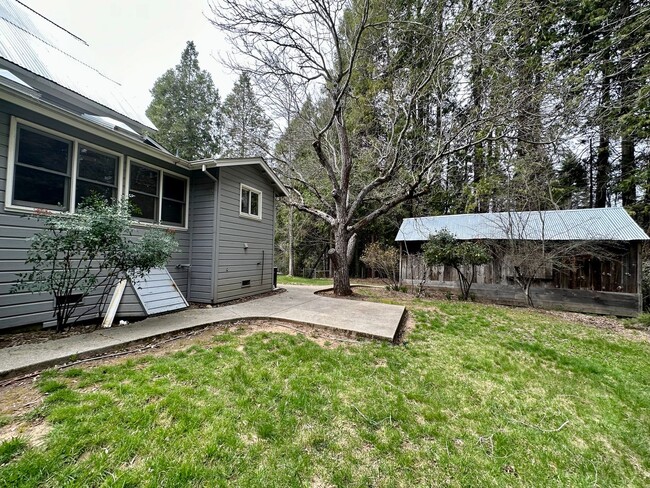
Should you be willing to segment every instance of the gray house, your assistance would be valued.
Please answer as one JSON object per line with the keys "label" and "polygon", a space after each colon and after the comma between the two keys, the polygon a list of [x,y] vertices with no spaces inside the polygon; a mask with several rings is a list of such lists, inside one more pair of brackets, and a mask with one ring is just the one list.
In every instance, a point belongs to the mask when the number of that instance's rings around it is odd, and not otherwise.
{"label": "gray house", "polygon": [[[38,230],[38,221],[25,218],[40,208],[73,212],[83,197],[94,191],[112,198],[131,196],[142,212],[134,220],[135,229],[157,226],[173,230],[181,247],[165,269],[155,270],[146,281],[128,285],[120,303],[117,316],[141,317],[198,302],[213,304],[272,290],[274,218],[276,197],[286,195],[286,189],[262,158],[186,161],[172,155],[147,134],[155,132],[154,124],[121,95],[119,85],[93,67],[92,53],[84,41],[14,0],[0,0],[0,183],[0,329],[52,323],[53,297],[47,294],[9,293],[17,272],[24,271],[28,238]],[[86,297],[84,306],[91,307],[96,297]]]}

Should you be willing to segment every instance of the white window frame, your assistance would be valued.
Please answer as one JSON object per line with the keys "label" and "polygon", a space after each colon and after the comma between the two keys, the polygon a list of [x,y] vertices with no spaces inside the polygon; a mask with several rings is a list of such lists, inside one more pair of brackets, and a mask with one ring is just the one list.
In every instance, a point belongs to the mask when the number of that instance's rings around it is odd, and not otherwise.
{"label": "white window frame", "polygon": [[79,145],[113,156],[118,158],[117,187],[117,199],[121,198],[123,194],[123,188],[124,156],[119,153],[86,141],[32,122],[12,116],[10,120],[7,175],[5,191],[5,209],[9,211],[16,211],[26,213],[34,213],[40,208],[46,208],[37,206],[17,205],[13,203],[14,179],[18,140],[18,126],[28,127],[64,140],[71,143],[71,148],[70,185],[67,206],[67,210],[49,210],[56,213],[63,212],[75,213],[76,207],[76,192],[78,169]]}
{"label": "white window frame", "polygon": [[116,188],[116,199],[121,200],[123,196],[123,179],[124,163],[123,165],[124,155],[118,152],[110,150],[98,145],[81,140],[76,140],[76,150],[73,164],[74,168],[74,198],[71,202],[72,211],[76,210],[76,190],[79,167],[79,158],[80,146],[82,146],[98,152],[117,157],[118,165],[116,177],[117,181]]}
{"label": "white window frame", "polygon": [[[239,209],[239,213],[240,217],[256,220],[262,220],[262,201],[263,195],[262,191],[247,185],[240,183],[240,191],[239,195],[240,197],[238,203]],[[249,211],[248,213],[242,212],[241,207],[242,194],[244,190],[249,191],[249,200],[248,205]],[[252,193],[258,194],[258,214],[254,214],[250,213],[251,204],[250,197]]]}
{"label": "white window frame", "polygon": [[[135,225],[146,227],[151,226],[181,230],[188,230],[189,212],[189,177],[170,171],[164,169],[146,162],[131,157],[127,157],[127,165],[125,173],[125,186],[126,190],[125,194],[128,198],[130,194],[130,185],[131,163],[142,166],[159,172],[158,185],[158,208],[157,217],[154,222],[148,221],[139,221],[136,215],[133,217]],[[165,174],[185,181],[185,194],[184,225],[165,224],[161,223],[162,213],[163,189],[163,177]]]}

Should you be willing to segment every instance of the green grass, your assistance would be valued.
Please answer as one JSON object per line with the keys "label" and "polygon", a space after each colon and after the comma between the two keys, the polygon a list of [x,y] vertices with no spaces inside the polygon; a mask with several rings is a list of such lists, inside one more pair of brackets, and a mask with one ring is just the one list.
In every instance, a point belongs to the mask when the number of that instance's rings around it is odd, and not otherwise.
{"label": "green grass", "polygon": [[277,280],[278,284],[283,285],[301,285],[324,286],[332,286],[332,279],[326,278],[317,279],[305,278],[293,276],[282,275],[278,275]]}
{"label": "green grass", "polygon": [[71,369],[43,374],[38,387],[49,395],[31,416],[45,419],[53,428],[42,447],[29,447],[22,439],[0,446],[0,486],[387,486],[649,486],[650,475],[650,345],[598,329],[567,323],[548,315],[524,310],[464,303],[418,301],[413,307],[417,325],[400,347],[374,341],[325,349],[301,335],[261,333],[245,336],[234,331],[215,337],[214,341],[161,357],[141,357],[115,365]]}

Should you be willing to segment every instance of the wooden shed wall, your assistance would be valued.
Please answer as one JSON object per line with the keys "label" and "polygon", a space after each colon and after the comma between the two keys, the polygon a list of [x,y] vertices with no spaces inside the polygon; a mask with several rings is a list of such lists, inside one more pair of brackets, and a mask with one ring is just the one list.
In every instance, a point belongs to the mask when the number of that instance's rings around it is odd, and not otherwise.
{"label": "wooden shed wall", "polygon": [[[551,265],[540,271],[533,285],[532,294],[535,305],[543,308],[624,316],[635,316],[641,311],[639,246],[639,242],[629,242],[626,249],[620,249],[618,258],[607,261],[602,261],[584,256],[578,256],[570,263],[560,269],[554,269]],[[526,305],[526,299],[514,279],[515,273],[508,256],[476,268],[476,274],[471,291],[477,297],[497,303],[513,305]],[[400,277],[404,283],[416,286],[422,284],[426,287],[456,293],[458,288],[456,271],[450,266],[427,267],[424,263],[421,253],[403,255],[400,267]]]}

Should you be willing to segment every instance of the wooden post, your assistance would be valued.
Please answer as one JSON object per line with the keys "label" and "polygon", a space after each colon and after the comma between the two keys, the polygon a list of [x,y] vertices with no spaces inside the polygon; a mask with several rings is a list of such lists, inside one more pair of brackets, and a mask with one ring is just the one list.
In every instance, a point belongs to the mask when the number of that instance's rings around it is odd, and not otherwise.
{"label": "wooden post", "polygon": [[400,241],[399,246],[399,271],[398,280],[399,286],[402,286],[402,254],[403,256],[402,247],[402,241]]}
{"label": "wooden post", "polygon": [[635,264],[637,269],[636,277],[637,275],[636,286],[636,290],[638,298],[638,312],[641,313],[643,312],[643,292],[642,283],[643,277],[642,254],[642,247],[641,242],[637,241],[633,244],[636,246],[636,262]]}

